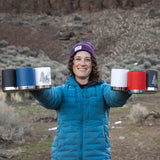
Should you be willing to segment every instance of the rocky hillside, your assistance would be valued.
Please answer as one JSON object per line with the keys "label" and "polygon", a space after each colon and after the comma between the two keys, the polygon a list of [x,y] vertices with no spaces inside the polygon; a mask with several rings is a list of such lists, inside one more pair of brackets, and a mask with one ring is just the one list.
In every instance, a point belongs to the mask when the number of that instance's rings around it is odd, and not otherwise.
{"label": "rocky hillside", "polygon": [[[64,81],[67,74],[66,66],[70,50],[74,44],[80,41],[89,41],[94,45],[100,67],[103,73],[103,78],[108,82],[110,82],[110,70],[113,68],[127,68],[131,70],[152,69],[160,70],[160,8],[159,1],[144,1],[142,2],[146,2],[137,7],[130,9],[119,8],[105,9],[95,12],[82,12],[78,11],[71,14],[64,15],[62,11],[61,14],[54,15],[49,15],[45,13],[37,14],[31,12],[16,14],[12,12],[8,13],[2,13],[2,9],[1,7],[0,20],[0,69],[24,67],[31,66],[35,67],[40,66],[50,66],[52,69],[52,76],[53,84],[56,85],[60,84]],[[4,8],[11,3],[4,1],[0,4],[4,4]],[[124,2],[128,1],[122,1],[124,6]]]}
{"label": "rocky hillside", "polygon": [[[54,60],[52,60],[41,50],[38,52],[30,50],[28,47],[17,47],[12,45],[8,45],[8,42],[3,40],[4,41],[0,41],[0,70],[2,70],[8,68],[30,67],[51,67],[52,83],[55,86],[60,85],[65,82],[65,79],[68,73],[67,66],[66,64],[60,63]],[[147,55],[140,54],[135,56],[133,56],[130,54],[126,55],[116,56],[116,58],[114,54],[110,56],[101,55],[97,57],[98,62],[100,66],[100,68],[103,74],[103,79],[105,79],[109,84],[110,82],[110,77],[111,69],[114,68],[126,68],[130,70],[142,70],[153,69],[159,71],[160,71],[160,56],[155,54],[151,54]],[[1,73],[0,76],[1,78]],[[1,85],[1,80],[0,83]]]}

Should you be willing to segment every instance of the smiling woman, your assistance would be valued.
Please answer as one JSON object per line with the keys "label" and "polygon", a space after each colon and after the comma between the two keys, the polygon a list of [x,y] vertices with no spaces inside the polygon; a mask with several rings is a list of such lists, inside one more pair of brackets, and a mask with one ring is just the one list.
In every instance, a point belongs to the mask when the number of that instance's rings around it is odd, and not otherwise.
{"label": "smiling woman", "polygon": [[[92,43],[86,42],[81,42],[77,44],[72,48],[72,49],[70,53],[70,59],[69,57],[68,67],[69,73],[73,74],[73,75],[78,83],[83,85],[88,83],[89,81],[96,80],[101,80],[101,73],[99,69],[99,67],[96,60],[96,55],[91,44]],[[81,74],[81,77],[77,76],[80,74]],[[83,45],[83,49],[82,47]],[[83,73],[83,77],[82,75]]]}
{"label": "smiling woman", "polygon": [[111,90],[111,86],[101,79],[101,73],[98,66],[96,59],[96,55],[94,51],[93,46],[88,42],[80,42],[73,47],[70,53],[68,65],[69,75],[66,80],[65,84],[57,87],[51,87],[50,89],[42,90],[31,91],[32,96],[37,99],[41,105],[48,109],[55,109],[57,112],[58,121],[58,125],[55,138],[52,147],[51,160],[92,160],[111,160],[110,148],[111,150],[108,131],[109,124],[108,120],[109,116],[110,107],[120,107],[124,105],[127,101],[130,96],[128,92],[115,91]]}

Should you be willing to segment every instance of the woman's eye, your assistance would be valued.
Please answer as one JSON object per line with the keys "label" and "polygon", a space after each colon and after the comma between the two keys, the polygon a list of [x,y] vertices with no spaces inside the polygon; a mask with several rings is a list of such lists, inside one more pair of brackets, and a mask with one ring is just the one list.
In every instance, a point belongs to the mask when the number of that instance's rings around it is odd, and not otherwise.
{"label": "woman's eye", "polygon": [[85,61],[90,62],[92,60],[90,59],[85,59]]}
{"label": "woman's eye", "polygon": [[77,61],[78,61],[82,60],[79,58],[74,59]]}

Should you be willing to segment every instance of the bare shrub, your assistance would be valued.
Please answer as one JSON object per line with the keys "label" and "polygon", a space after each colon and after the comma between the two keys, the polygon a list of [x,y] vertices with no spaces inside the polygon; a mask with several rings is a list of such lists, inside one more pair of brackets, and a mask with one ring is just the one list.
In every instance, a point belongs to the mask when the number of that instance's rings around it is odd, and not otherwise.
{"label": "bare shrub", "polygon": [[25,142],[25,137],[27,136],[31,136],[32,134],[30,127],[30,126],[27,125],[22,123],[23,121],[23,117],[20,116],[13,108],[9,106],[5,103],[2,101],[0,101],[0,135],[0,143],[12,143],[12,142],[17,144],[21,144]]}
{"label": "bare shrub", "polygon": [[145,108],[147,107],[145,107],[138,103],[138,104],[133,105],[130,111],[129,118],[135,123],[142,123],[145,119],[146,115],[150,112]]}

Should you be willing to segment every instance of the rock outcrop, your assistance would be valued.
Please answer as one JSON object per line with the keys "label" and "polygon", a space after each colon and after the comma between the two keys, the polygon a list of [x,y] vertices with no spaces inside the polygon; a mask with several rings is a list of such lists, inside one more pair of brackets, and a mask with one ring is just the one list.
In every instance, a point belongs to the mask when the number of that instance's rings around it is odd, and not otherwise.
{"label": "rock outcrop", "polygon": [[110,8],[131,8],[139,6],[141,6],[141,4],[148,3],[155,3],[154,0],[86,0],[66,0],[68,1],[62,0],[26,0],[28,1],[20,0],[1,0],[0,6],[0,10],[3,12],[14,13],[22,13],[27,12],[38,13],[45,13],[48,15],[52,15],[69,14],[75,12],[75,11],[90,12],[101,11],[99,10]]}

